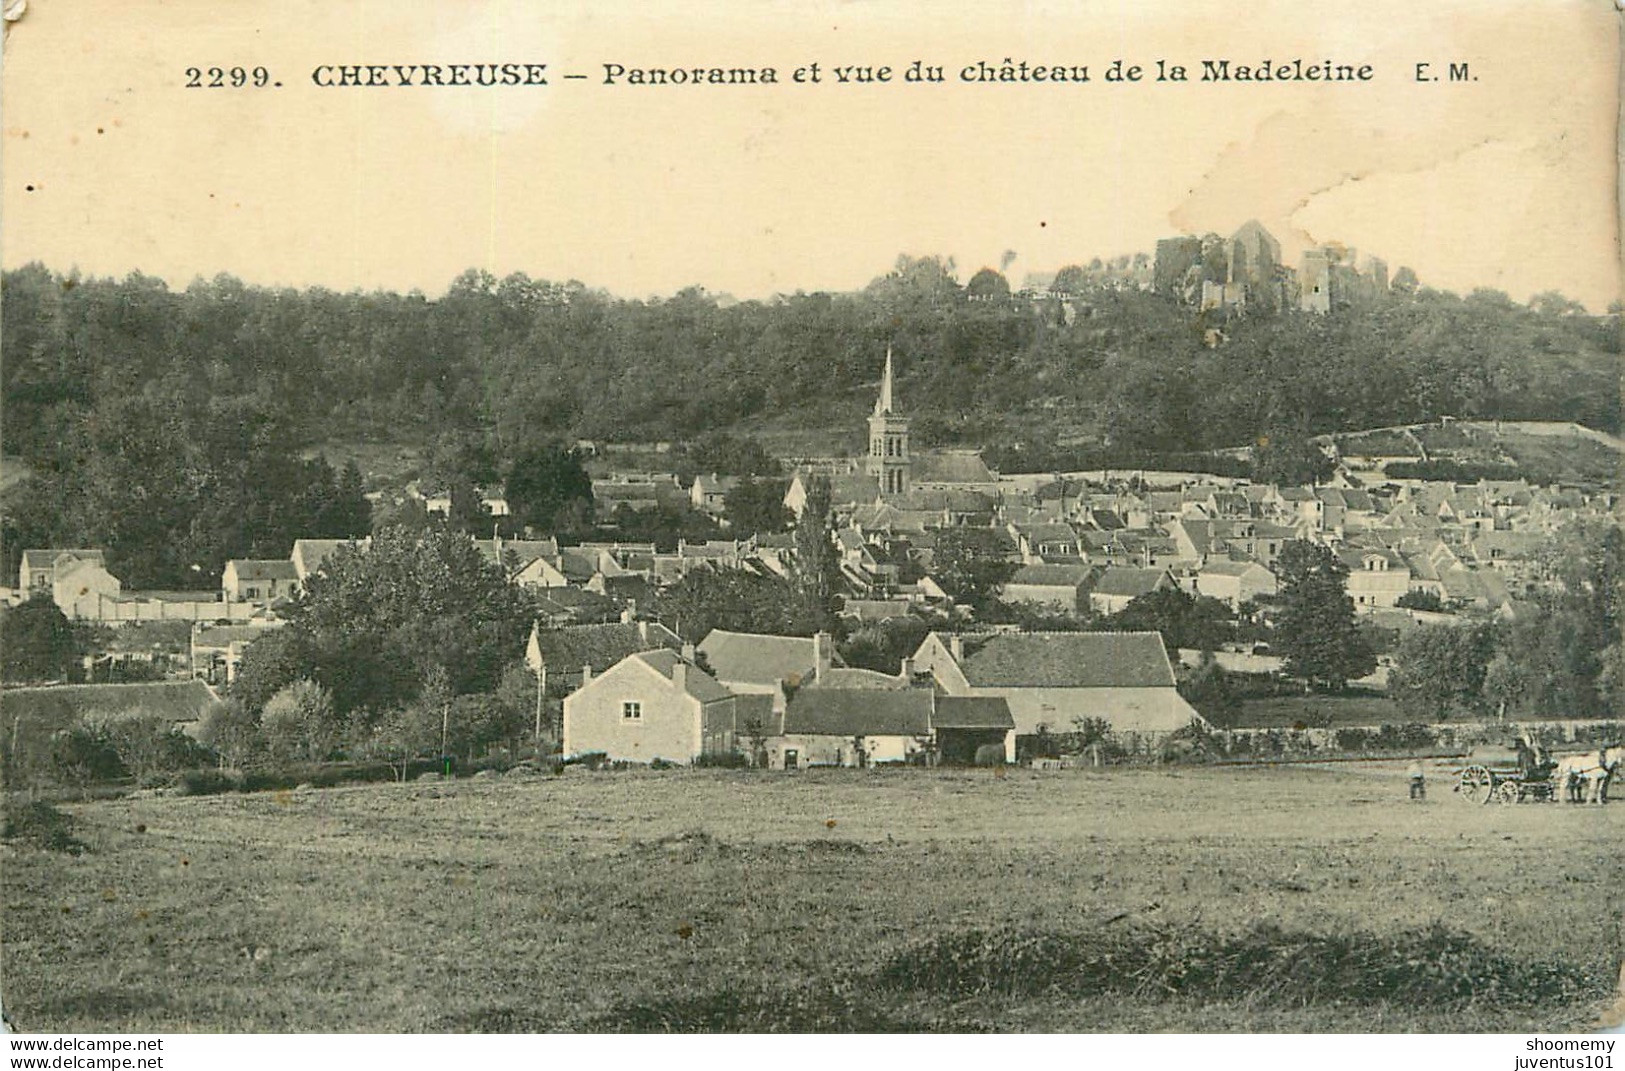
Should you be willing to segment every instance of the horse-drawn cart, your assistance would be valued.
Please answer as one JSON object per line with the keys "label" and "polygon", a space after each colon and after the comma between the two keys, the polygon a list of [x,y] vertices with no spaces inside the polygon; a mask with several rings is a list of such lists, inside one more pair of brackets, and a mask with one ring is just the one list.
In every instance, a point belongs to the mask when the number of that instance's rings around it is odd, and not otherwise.
{"label": "horse-drawn cart", "polygon": [[1528,747],[1511,748],[1475,747],[1468,752],[1458,776],[1457,792],[1470,803],[1487,803],[1492,800],[1505,804],[1513,804],[1526,801],[1549,801],[1555,799],[1552,772],[1556,763],[1538,758]]}

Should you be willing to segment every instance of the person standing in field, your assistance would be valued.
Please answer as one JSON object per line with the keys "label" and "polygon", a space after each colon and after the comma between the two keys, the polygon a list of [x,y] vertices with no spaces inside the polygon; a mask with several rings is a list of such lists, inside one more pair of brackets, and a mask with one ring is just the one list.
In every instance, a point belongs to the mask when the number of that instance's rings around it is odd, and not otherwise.
{"label": "person standing in field", "polygon": [[1409,789],[1409,799],[1414,800],[1425,800],[1425,772],[1420,759],[1413,759],[1408,767]]}

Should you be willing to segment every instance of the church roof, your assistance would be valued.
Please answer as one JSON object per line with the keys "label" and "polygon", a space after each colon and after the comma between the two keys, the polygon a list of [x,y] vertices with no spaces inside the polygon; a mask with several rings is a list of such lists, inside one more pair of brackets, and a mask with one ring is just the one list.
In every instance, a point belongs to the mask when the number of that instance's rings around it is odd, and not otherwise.
{"label": "church roof", "polygon": [[973,450],[943,450],[915,453],[911,459],[910,472],[911,482],[918,484],[940,483],[945,484],[958,483],[979,484],[996,482],[996,478],[984,462],[978,452]]}

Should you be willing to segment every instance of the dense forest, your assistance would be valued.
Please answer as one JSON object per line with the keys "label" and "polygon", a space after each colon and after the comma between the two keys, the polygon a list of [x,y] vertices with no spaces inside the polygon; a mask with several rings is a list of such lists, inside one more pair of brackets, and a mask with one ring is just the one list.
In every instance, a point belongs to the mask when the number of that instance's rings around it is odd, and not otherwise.
{"label": "dense forest", "polygon": [[1596,316],[1552,293],[1522,305],[1493,290],[1457,295],[1406,285],[1369,307],[1319,316],[1291,313],[1209,320],[1189,307],[1084,270],[1062,272],[1073,294],[1033,299],[985,269],[961,286],[951,261],[906,257],[862,291],[733,303],[692,288],[663,300],[623,300],[581,285],[466,272],[442,296],[257,288],[223,275],[176,292],[155,278],[93,279],[32,265],[3,275],[3,451],[35,473],[23,493],[8,496],[8,544],[121,543],[110,527],[139,525],[169,537],[133,574],[143,584],[181,586],[229,554],[281,553],[290,533],[345,535],[366,526],[357,477],[298,457],[325,442],[371,440],[434,447],[489,471],[455,473],[481,483],[523,455],[569,439],[685,440],[718,430],[831,429],[857,439],[887,345],[896,352],[900,395],[920,446],[956,443],[997,448],[1010,462],[1052,454],[1056,443],[1094,443],[1115,451],[1177,453],[1252,443],[1261,436],[1304,435],[1452,416],[1571,420],[1614,432],[1621,426],[1619,308]]}
{"label": "dense forest", "polygon": [[894,271],[853,294],[799,294],[732,304],[693,288],[663,300],[622,300],[580,285],[466,272],[442,296],[257,289],[222,275],[177,293],[140,274],[118,281],[61,276],[35,265],[4,274],[4,450],[32,459],[100,403],[141,393],[241,400],[275,417],[305,443],[337,439],[419,440],[445,427],[480,429],[500,455],[511,456],[541,435],[617,440],[682,439],[719,428],[790,424],[808,427],[861,425],[887,344],[897,352],[901,396],[929,439],[974,441],[1024,423],[1037,430],[1095,429],[1116,441],[1167,450],[1204,449],[1250,443],[1263,425],[1281,423],[1317,433],[1453,416],[1569,420],[1612,431],[1620,427],[1618,314],[1595,316],[1551,293],[1522,306],[1493,290],[1462,297],[1426,289],[1399,291],[1368,309],[1230,319],[1220,346],[1204,345],[1210,323],[1158,294],[1082,283],[1074,301],[1032,301],[980,273],[962,287],[948,261],[903,258]]}

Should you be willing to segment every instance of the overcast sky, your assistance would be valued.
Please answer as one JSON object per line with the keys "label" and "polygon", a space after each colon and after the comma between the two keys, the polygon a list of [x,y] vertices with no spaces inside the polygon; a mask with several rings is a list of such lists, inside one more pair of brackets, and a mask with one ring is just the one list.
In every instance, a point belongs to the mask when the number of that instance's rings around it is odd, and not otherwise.
{"label": "overcast sky", "polygon": [[[466,267],[582,281],[627,296],[664,295],[691,284],[744,297],[861,286],[904,253],[954,256],[962,278],[1013,253],[1011,281],[1093,257],[1152,250],[1159,236],[1229,230],[1256,216],[1282,240],[1291,263],[1306,244],[1338,240],[1448,289],[1560,290],[1599,310],[1619,293],[1613,172],[1616,16],[1607,0],[1446,3],[1243,3],[1239,0],[1070,4],[984,0],[974,5],[753,3],[657,5],[170,0],[32,0],[5,45],[2,260],[98,274],[155,273],[177,286],[224,271],[255,283],[440,291]],[[548,62],[547,88],[316,88],[310,78],[317,64]],[[1367,84],[1161,84],[1150,81],[1158,57],[1200,71],[1201,59],[1287,60],[1372,64]],[[779,86],[604,86],[602,65],[775,67]],[[1090,66],[1090,84],[963,85],[960,68],[1005,60]],[[841,64],[891,65],[898,76],[915,58],[946,67],[947,85],[838,85],[829,72]],[[185,89],[185,67],[265,65],[281,88]],[[1416,83],[1415,63],[1468,62],[1473,83]],[[1140,84],[1106,83],[1105,67],[1117,57],[1149,68]],[[794,69],[817,61],[823,84],[795,86]]]}

